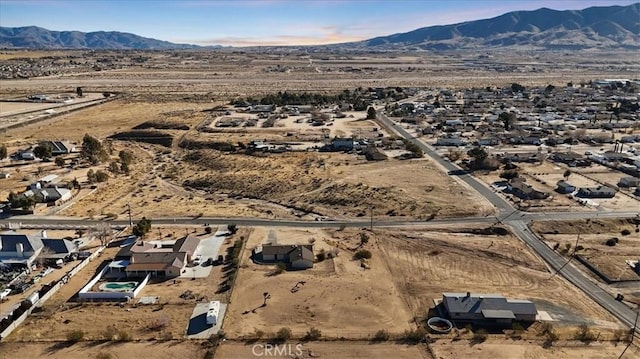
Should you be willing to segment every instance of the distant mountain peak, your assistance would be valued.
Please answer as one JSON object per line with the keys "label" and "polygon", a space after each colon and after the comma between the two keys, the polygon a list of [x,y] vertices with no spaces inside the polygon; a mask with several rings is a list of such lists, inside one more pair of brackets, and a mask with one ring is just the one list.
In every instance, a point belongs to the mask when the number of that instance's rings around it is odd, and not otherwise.
{"label": "distant mountain peak", "polygon": [[530,11],[516,11],[503,14],[493,18],[465,22],[454,24],[425,27],[408,32],[378,37],[356,43],[342,44],[357,48],[396,50],[430,50],[481,49],[507,47],[525,47],[535,49],[555,49],[614,48],[640,49],[640,2],[627,6],[592,7],[581,10],[554,10],[545,7]]}
{"label": "distant mountain peak", "polygon": [[177,44],[165,41],[139,36],[134,34],[116,31],[97,31],[88,33],[77,31],[53,31],[35,26],[26,26],[22,27],[0,27],[0,47],[9,48],[50,49],[128,49],[149,50],[182,49],[200,48],[196,45],[184,44]]}

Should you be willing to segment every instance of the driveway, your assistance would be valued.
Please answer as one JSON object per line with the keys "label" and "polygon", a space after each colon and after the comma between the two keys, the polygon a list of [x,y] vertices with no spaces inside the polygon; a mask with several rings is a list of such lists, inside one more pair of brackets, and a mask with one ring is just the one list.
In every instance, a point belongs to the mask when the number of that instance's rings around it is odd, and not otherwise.
{"label": "driveway", "polygon": [[205,303],[200,303],[196,304],[188,325],[185,337],[189,339],[208,339],[210,336],[218,333],[222,326],[224,317],[226,312],[227,304],[223,303],[220,304],[219,318],[216,325],[212,326],[206,323],[206,314],[208,310],[209,302]]}
{"label": "driveway", "polygon": [[198,254],[202,256],[200,265],[191,267],[187,267],[185,272],[181,274],[180,278],[205,278],[209,276],[212,266],[206,264],[208,258],[217,259],[218,253],[227,235],[226,226],[220,226],[225,229],[224,231],[218,230],[214,235],[210,235],[201,239],[199,244],[194,253],[194,256]]}

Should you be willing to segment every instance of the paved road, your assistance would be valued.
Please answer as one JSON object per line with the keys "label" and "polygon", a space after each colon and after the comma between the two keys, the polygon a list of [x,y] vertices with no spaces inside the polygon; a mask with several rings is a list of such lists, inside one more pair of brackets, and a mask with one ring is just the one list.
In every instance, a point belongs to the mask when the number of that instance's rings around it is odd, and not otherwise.
{"label": "paved road", "polygon": [[[522,212],[516,209],[506,200],[499,196],[491,189],[468,174],[462,174],[459,178],[486,198],[498,209],[497,217],[511,228],[513,233],[530,247],[555,271],[559,270],[567,260],[549,247],[530,231],[527,224],[531,220],[555,220],[604,217],[613,218],[625,215],[635,216],[640,211],[615,213],[595,213],[591,212],[577,213],[555,213],[551,214]],[[564,267],[560,273],[566,279],[584,292],[596,302],[629,327],[635,327],[636,312],[624,304],[615,300],[613,296],[598,286],[581,272],[570,264]],[[385,125],[394,129],[399,134],[419,146],[423,152],[448,171],[461,171],[459,167],[443,158],[431,147],[413,136],[404,129],[397,125],[379,111],[377,119]],[[636,328],[636,332],[640,332],[640,328]]]}

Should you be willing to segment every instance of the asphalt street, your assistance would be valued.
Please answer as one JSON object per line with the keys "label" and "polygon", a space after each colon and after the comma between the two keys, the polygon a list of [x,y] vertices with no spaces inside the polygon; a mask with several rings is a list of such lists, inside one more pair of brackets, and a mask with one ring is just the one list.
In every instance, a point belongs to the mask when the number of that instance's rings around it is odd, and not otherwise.
{"label": "asphalt street", "polygon": [[[623,303],[616,301],[612,295],[601,288],[589,278],[571,264],[564,266],[567,260],[548,246],[529,230],[528,224],[529,220],[555,220],[604,217],[611,218],[621,217],[625,214],[633,216],[637,215],[640,211],[621,213],[554,213],[552,217],[547,214],[532,214],[516,210],[509,202],[498,195],[491,189],[468,174],[461,174],[458,178],[477,191],[498,209],[498,218],[510,227],[513,233],[530,247],[555,271],[562,270],[558,273],[580,289],[624,324],[630,327],[636,327],[636,333],[640,331],[635,324],[636,312]],[[379,111],[378,120],[388,127],[395,129],[397,133],[419,146],[423,152],[450,173],[454,171],[460,174],[462,169],[441,157],[433,148],[416,138],[396,124]]]}

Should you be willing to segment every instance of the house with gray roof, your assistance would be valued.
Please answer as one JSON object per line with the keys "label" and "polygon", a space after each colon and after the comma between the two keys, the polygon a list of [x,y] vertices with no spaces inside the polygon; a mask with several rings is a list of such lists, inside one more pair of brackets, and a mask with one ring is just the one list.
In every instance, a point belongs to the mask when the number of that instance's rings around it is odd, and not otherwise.
{"label": "house with gray roof", "polygon": [[616,195],[616,190],[607,186],[601,185],[597,187],[583,187],[578,190],[578,197],[587,198],[612,198]]}
{"label": "house with gray roof", "polygon": [[17,233],[13,231],[0,233],[0,262],[7,264],[21,264],[30,267],[41,252],[44,247],[42,240],[40,237]]}
{"label": "house with gray roof", "polygon": [[254,252],[258,260],[265,262],[283,262],[287,264],[292,268],[299,269],[303,269],[312,268],[314,262],[313,245],[288,245],[266,244],[255,249]]}
{"label": "house with gray roof", "polygon": [[[192,258],[200,242],[199,238],[193,235],[189,235],[175,241],[167,246],[163,242],[138,240],[131,244],[121,248],[115,256],[115,260],[121,263],[126,263],[124,270],[127,276],[139,277],[143,277],[149,274],[155,277],[163,277],[167,278],[179,276]],[[113,267],[110,271],[120,273],[122,272],[122,268]]]}
{"label": "house with gray roof", "polygon": [[526,300],[520,300],[508,299],[500,295],[490,294],[473,294],[469,292],[465,293],[443,293],[442,303],[447,312],[452,320],[461,321],[484,322],[489,323],[510,325],[513,321],[532,322],[536,321],[537,309],[533,302]]}

